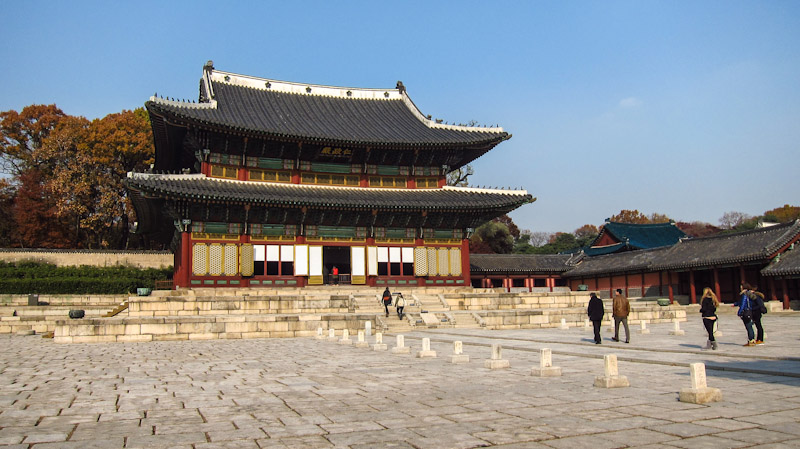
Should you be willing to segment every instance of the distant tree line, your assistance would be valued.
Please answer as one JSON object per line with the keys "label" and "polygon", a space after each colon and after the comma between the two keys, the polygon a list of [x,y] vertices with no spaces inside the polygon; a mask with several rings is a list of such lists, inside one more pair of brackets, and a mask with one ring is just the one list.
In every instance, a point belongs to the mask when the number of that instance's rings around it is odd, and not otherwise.
{"label": "distant tree line", "polygon": [[141,108],[131,111],[126,110],[93,120],[66,114],[55,105],[30,105],[18,112],[13,110],[0,112],[0,181],[0,247],[114,249],[147,248],[150,242],[140,239],[130,241],[129,230],[134,217],[132,206],[122,182],[128,171],[145,169],[153,162],[154,152],[152,133],[147,112]]}
{"label": "distant tree line", "polygon": [[[520,230],[508,215],[503,215],[477,228],[470,239],[470,252],[475,253],[518,254],[554,254],[590,245],[597,237],[602,227],[586,224],[571,232],[563,232],[549,233],[540,231]],[[787,205],[766,211],[761,216],[753,216],[740,212],[727,212],[719,220],[719,226],[699,221],[689,222],[676,221],[676,226],[691,237],[704,237],[723,233],[740,232],[754,229],[761,223],[786,223],[800,218],[800,207]],[[673,221],[670,217],[664,214],[656,213],[646,215],[636,210],[623,210],[608,219],[613,222],[644,224],[653,223],[663,223]]]}

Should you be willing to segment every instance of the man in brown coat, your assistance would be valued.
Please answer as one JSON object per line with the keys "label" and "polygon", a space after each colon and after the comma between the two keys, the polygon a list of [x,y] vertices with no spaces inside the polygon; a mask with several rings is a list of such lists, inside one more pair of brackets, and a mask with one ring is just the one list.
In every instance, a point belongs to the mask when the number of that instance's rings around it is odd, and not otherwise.
{"label": "man in brown coat", "polygon": [[627,318],[630,312],[630,305],[628,300],[622,293],[622,289],[617,289],[613,299],[612,312],[615,324],[615,333],[613,340],[619,342],[619,326],[621,321],[624,325],[626,338],[625,343],[629,343],[630,339]]}

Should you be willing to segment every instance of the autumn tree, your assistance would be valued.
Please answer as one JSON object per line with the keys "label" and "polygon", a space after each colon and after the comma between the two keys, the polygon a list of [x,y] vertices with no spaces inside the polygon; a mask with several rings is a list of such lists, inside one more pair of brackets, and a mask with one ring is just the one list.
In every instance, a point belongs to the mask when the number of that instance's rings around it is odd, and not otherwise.
{"label": "autumn tree", "polygon": [[654,213],[648,216],[636,210],[628,210],[622,209],[619,214],[612,216],[609,220],[613,222],[623,223],[640,224],[661,223],[670,222],[671,220],[666,214]]}
{"label": "autumn tree", "polygon": [[705,237],[715,235],[721,232],[721,229],[708,223],[697,221],[692,222],[677,222],[676,225],[678,228],[689,236],[694,238],[701,237]]}
{"label": "autumn tree", "polygon": [[0,247],[8,247],[12,246],[13,239],[13,235],[16,229],[13,213],[13,206],[15,193],[15,189],[11,184],[8,179],[0,178]]}
{"label": "autumn tree", "polygon": [[47,167],[43,166],[39,151],[44,141],[56,127],[67,115],[54,105],[31,105],[26,107],[20,112],[12,110],[0,112],[0,157],[2,161],[2,169],[4,173],[14,176],[19,176],[31,169],[37,169],[43,175],[48,176]]}
{"label": "autumn tree", "polygon": [[0,149],[5,171],[13,176],[12,194],[15,198],[14,221],[18,226],[42,229],[67,228],[59,237],[71,236],[70,240],[54,242],[52,237],[31,229],[17,229],[16,234],[21,245],[50,247],[67,245],[92,248],[106,247],[123,248],[127,246],[128,224],[133,217],[133,210],[122,182],[128,171],[144,169],[153,161],[152,133],[147,112],[143,109],[112,114],[90,122],[84,118],[66,115],[54,105],[45,106],[35,105],[24,108],[22,112],[8,111],[2,113]]}
{"label": "autumn tree", "polygon": [[67,248],[73,243],[73,237],[68,233],[71,228],[58,214],[57,206],[51,196],[47,194],[42,175],[38,170],[28,170],[18,177],[19,186],[16,192],[12,212],[15,224],[15,229],[13,235],[14,246],[28,247]]}
{"label": "autumn tree", "polygon": [[783,206],[770,210],[764,212],[764,216],[765,218],[769,217],[780,223],[785,223],[790,222],[796,220],[800,217],[800,207],[794,206],[790,206],[788,203]]}
{"label": "autumn tree", "polygon": [[573,233],[576,239],[577,246],[583,247],[588,245],[598,237],[599,231],[597,227],[590,224],[586,224],[576,229]]}

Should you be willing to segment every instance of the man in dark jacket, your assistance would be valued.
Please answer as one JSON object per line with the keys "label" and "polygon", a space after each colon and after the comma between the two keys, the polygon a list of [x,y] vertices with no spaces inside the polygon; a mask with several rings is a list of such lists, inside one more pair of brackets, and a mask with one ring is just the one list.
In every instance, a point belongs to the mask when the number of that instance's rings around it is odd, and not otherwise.
{"label": "man in dark jacket", "polygon": [[596,344],[601,344],[600,330],[602,321],[604,314],[604,308],[602,300],[594,293],[591,293],[587,311],[590,320],[592,321],[594,330],[594,340]]}

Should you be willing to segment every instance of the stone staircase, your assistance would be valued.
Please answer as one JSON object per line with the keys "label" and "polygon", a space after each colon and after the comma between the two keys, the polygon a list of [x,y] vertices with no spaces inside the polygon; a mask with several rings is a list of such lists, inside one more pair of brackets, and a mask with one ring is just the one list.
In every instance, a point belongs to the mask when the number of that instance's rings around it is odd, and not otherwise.
{"label": "stone staircase", "polygon": [[85,318],[98,318],[105,315],[127,297],[122,295],[39,295],[38,305],[28,305],[28,295],[0,295],[0,334],[28,332],[43,334],[54,331],[59,320],[69,319],[69,311],[79,309],[85,311]]}
{"label": "stone staircase", "polygon": [[[131,296],[124,302],[105,309],[109,317],[88,314],[85,319],[56,321],[54,338],[56,342],[96,342],[252,338],[310,337],[316,335],[318,329],[341,331],[346,328],[354,335],[369,322],[373,330],[397,334],[416,330],[440,328],[475,328],[498,329],[558,328],[563,320],[568,327],[581,327],[585,325],[588,296],[585,292],[525,292],[511,293],[461,287],[449,288],[409,287],[393,291],[402,293],[407,302],[404,319],[398,318],[395,306],[391,307],[387,317],[379,297],[384,289],[355,286],[326,286],[315,288],[273,288],[225,289],[203,288],[153,292],[151,296]],[[628,322],[635,325],[642,320],[652,323],[686,320],[687,312],[695,309],[679,305],[660,306],[651,301],[632,301],[633,310]],[[611,301],[606,301],[605,307],[610,316]]]}

